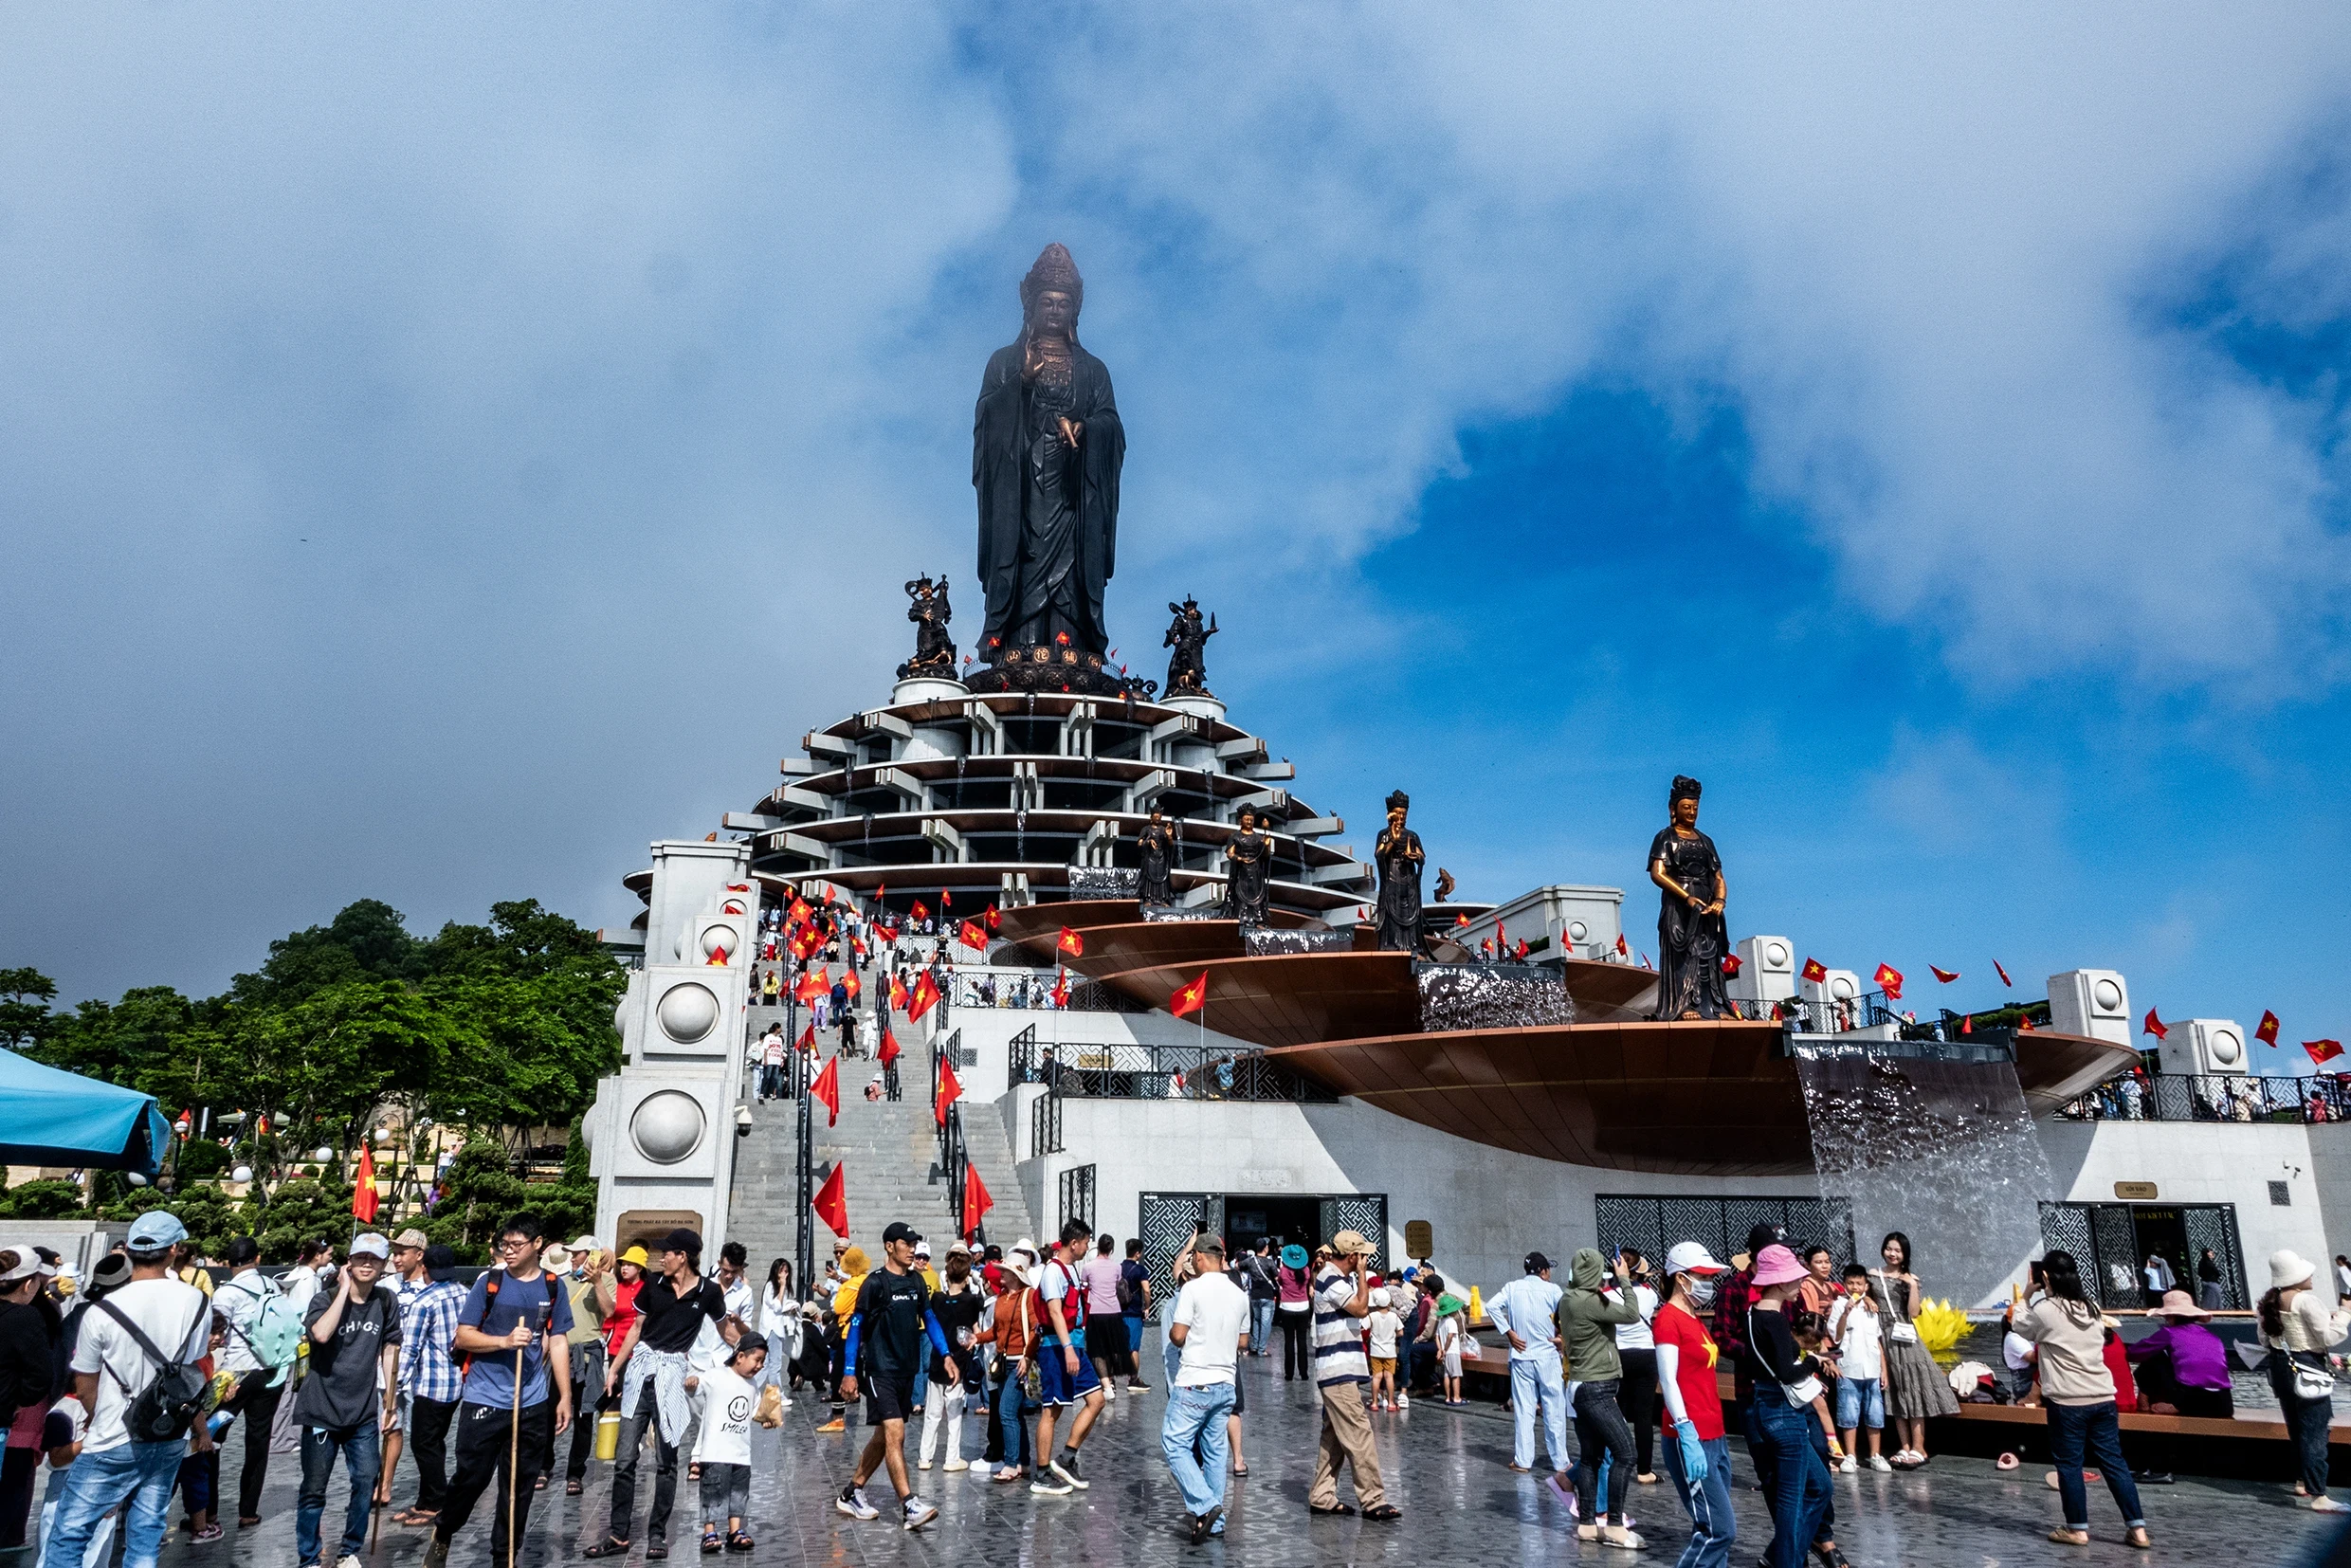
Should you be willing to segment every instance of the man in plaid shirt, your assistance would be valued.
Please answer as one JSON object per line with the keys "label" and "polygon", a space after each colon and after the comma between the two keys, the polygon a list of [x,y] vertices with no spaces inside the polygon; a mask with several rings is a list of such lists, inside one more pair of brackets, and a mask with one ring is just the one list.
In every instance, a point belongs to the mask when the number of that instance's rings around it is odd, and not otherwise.
{"label": "man in plaid shirt", "polygon": [[[394,1517],[397,1522],[412,1526],[432,1524],[439,1517],[447,1485],[447,1434],[459,1400],[462,1380],[452,1352],[454,1333],[467,1293],[451,1279],[455,1264],[454,1250],[446,1245],[423,1247],[421,1231],[403,1232],[396,1249],[404,1263],[396,1298],[401,1317],[400,1392],[400,1429],[415,1457],[419,1480],[416,1504]],[[384,1467],[388,1488],[392,1467]]]}
{"label": "man in plaid shirt", "polygon": [[1725,1277],[1717,1296],[1711,1331],[1723,1359],[1733,1365],[1736,1396],[1743,1408],[1752,1409],[1752,1386],[1747,1368],[1747,1311],[1760,1296],[1754,1284],[1755,1259],[1763,1248],[1780,1240],[1780,1228],[1767,1223],[1759,1223],[1751,1228],[1743,1255],[1745,1262]]}

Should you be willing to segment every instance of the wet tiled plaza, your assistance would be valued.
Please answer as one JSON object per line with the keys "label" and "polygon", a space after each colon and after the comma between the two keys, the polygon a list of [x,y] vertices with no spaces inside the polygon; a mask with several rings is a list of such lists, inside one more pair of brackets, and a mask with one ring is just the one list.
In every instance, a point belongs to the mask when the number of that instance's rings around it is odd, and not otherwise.
{"label": "wet tiled plaza", "polygon": [[[826,1407],[799,1399],[779,1432],[754,1434],[753,1554],[724,1561],[775,1564],[909,1563],[1129,1564],[1547,1563],[1572,1558],[1671,1564],[1687,1534],[1686,1521],[1668,1486],[1634,1486],[1631,1505],[1649,1549],[1636,1556],[1576,1541],[1564,1510],[1540,1479],[1510,1472],[1508,1413],[1493,1404],[1453,1412],[1431,1401],[1375,1418],[1387,1488],[1406,1518],[1390,1525],[1308,1516],[1304,1501],[1319,1421],[1314,1393],[1305,1384],[1284,1385],[1274,1359],[1246,1361],[1248,1477],[1232,1482],[1229,1535],[1196,1549],[1186,1542],[1177,1493],[1158,1455],[1159,1390],[1121,1397],[1109,1407],[1084,1449],[1092,1488],[1067,1497],[1045,1497],[944,1471],[914,1472],[920,1490],[941,1508],[937,1522],[911,1538],[895,1524],[885,1478],[869,1488],[884,1518],[866,1524],[840,1516],[830,1504],[866,1436],[853,1419],[847,1434],[818,1435]],[[2157,1548],[2152,1555],[2125,1550],[2109,1499],[2092,1490],[2093,1547],[2063,1550],[2043,1539],[2059,1516],[2040,1465],[2002,1475],[1987,1459],[1940,1457],[1924,1472],[1834,1477],[1839,1542],[1854,1564],[1909,1568],[2053,1561],[2245,1565],[2295,1562],[2328,1535],[2330,1522],[2293,1506],[2289,1485],[2192,1480],[2142,1488]],[[293,1563],[294,1457],[274,1459],[262,1526],[198,1547],[175,1530],[163,1559],[176,1568],[289,1568]],[[559,1479],[539,1498],[521,1559],[525,1565],[571,1562],[603,1533],[610,1465],[592,1465],[584,1497],[565,1498]],[[1768,1518],[1743,1456],[1737,1455],[1738,1565],[1754,1563],[1768,1538]],[[419,1563],[427,1537],[386,1522],[370,1567]],[[672,1561],[700,1559],[695,1489],[682,1475]],[[451,1551],[452,1564],[488,1561],[486,1507]],[[233,1499],[243,1446],[234,1433],[224,1456],[224,1491]],[[638,1543],[627,1562],[641,1563],[649,1462],[640,1484]],[[966,1451],[976,1457],[983,1437],[977,1418],[965,1420]],[[328,1519],[337,1521],[345,1494],[339,1474],[330,1487]],[[414,1489],[406,1466],[396,1497],[405,1505]]]}

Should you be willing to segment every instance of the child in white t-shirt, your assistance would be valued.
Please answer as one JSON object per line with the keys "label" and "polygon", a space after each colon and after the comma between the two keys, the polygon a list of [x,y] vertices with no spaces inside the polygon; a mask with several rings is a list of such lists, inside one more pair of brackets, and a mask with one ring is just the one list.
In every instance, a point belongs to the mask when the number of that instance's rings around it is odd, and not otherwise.
{"label": "child in white t-shirt", "polygon": [[1847,1267],[1844,1279],[1846,1293],[1832,1308],[1827,1321],[1828,1339],[1837,1347],[1839,1374],[1835,1396],[1837,1425],[1841,1431],[1844,1454],[1837,1468],[1845,1474],[1858,1470],[1861,1453],[1858,1438],[1866,1431],[1868,1442],[1868,1464],[1873,1470],[1889,1471],[1892,1466],[1882,1455],[1882,1430],[1885,1422],[1883,1319],[1870,1293],[1868,1271],[1856,1263]]}
{"label": "child in white t-shirt", "polygon": [[1371,1409],[1396,1411],[1396,1360],[1403,1322],[1393,1307],[1391,1293],[1383,1287],[1371,1291],[1370,1311],[1364,1321],[1372,1378]]}
{"label": "child in white t-shirt", "polygon": [[756,1386],[765,1360],[766,1347],[763,1339],[744,1334],[726,1359],[685,1379],[688,1392],[702,1395],[704,1413],[692,1459],[702,1467],[700,1486],[704,1522],[703,1551],[749,1552],[755,1543],[742,1527],[747,1513],[750,1478],[749,1432],[759,1399]]}
{"label": "child in white t-shirt", "polygon": [[1434,1340],[1442,1368],[1445,1403],[1452,1408],[1464,1405],[1461,1391],[1463,1352],[1467,1336],[1466,1322],[1466,1304],[1449,1294],[1441,1298],[1438,1305],[1441,1313]]}

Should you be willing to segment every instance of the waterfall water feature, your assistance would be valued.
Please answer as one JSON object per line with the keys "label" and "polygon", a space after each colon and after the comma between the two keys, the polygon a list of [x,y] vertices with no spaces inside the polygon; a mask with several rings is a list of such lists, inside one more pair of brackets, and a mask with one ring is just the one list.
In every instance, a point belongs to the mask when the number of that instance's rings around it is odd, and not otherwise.
{"label": "waterfall water feature", "polygon": [[1241,927],[1244,951],[1249,957],[1294,955],[1353,951],[1355,938],[1352,930],[1333,930],[1315,928],[1283,928],[1250,925]]}
{"label": "waterfall water feature", "polygon": [[1795,1037],[1795,1049],[1821,1193],[1850,1199],[1860,1261],[1876,1266],[1880,1237],[1898,1229],[1910,1237],[1917,1258],[1914,1267],[1929,1295],[1964,1307],[2005,1296],[2007,1283],[2040,1247],[2039,1203],[2054,1195],[2054,1181],[2010,1058],[1996,1049],[1944,1044]]}
{"label": "waterfall water feature", "polygon": [[1563,1025],[1576,1022],[1575,1006],[1565,988],[1563,972],[1556,967],[1493,963],[1446,964],[1414,962],[1413,973],[1420,995],[1420,1026],[1423,1032]]}

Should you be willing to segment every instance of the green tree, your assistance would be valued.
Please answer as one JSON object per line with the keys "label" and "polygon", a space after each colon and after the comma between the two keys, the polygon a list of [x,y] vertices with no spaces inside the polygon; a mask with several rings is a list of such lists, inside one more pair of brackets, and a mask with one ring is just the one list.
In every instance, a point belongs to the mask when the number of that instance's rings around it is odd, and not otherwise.
{"label": "green tree", "polygon": [[319,991],[363,979],[413,979],[424,971],[419,945],[399,912],[380,901],[365,898],[342,908],[327,927],[313,926],[270,943],[270,956],[258,974],[241,974],[233,977],[230,995],[241,1002],[299,1000]]}
{"label": "green tree", "polygon": [[55,983],[33,967],[0,968],[0,1044],[12,1050],[28,1051],[37,1047],[52,1025],[50,1006],[58,992]]}

